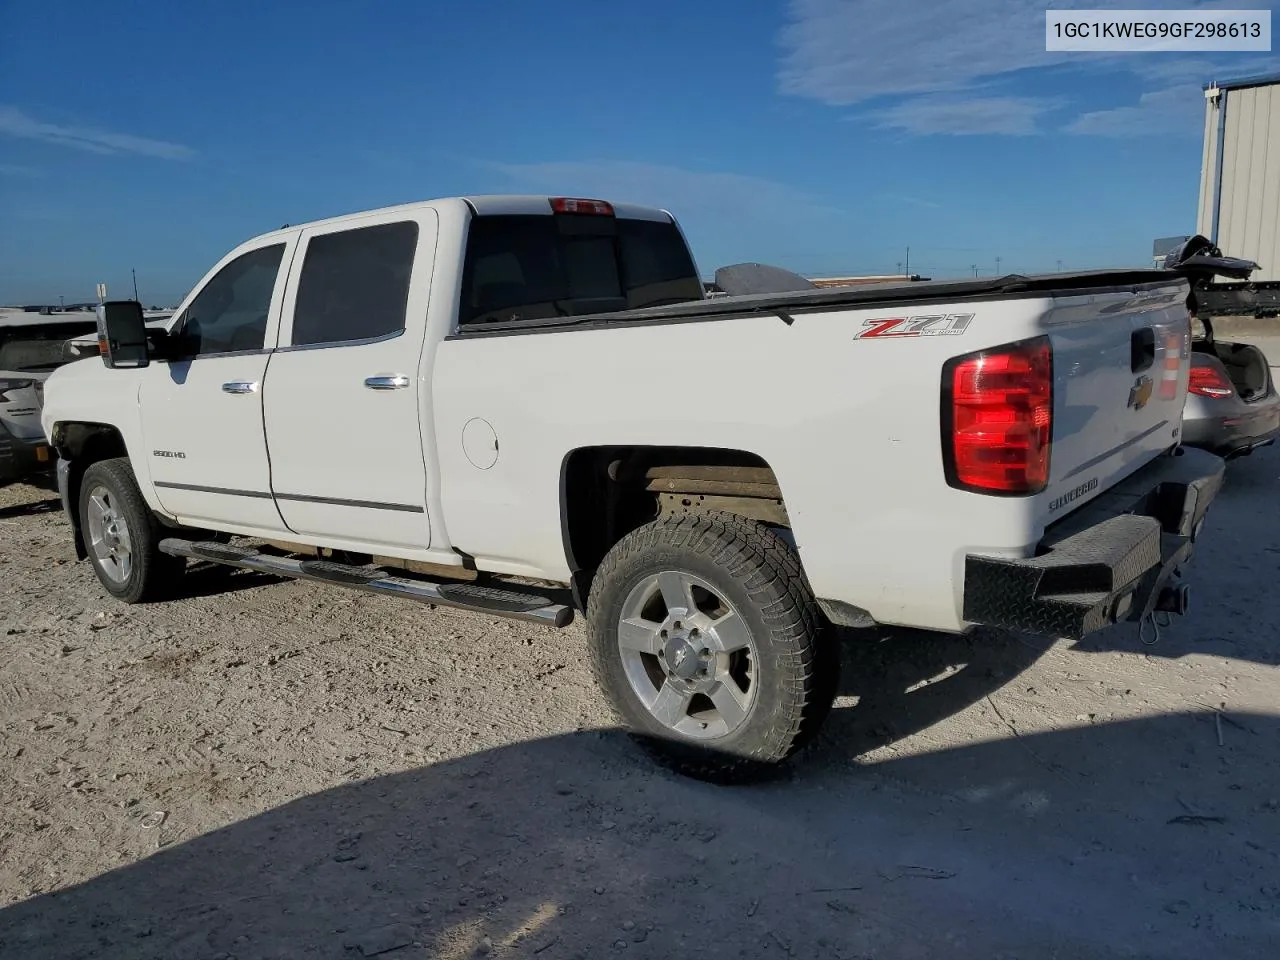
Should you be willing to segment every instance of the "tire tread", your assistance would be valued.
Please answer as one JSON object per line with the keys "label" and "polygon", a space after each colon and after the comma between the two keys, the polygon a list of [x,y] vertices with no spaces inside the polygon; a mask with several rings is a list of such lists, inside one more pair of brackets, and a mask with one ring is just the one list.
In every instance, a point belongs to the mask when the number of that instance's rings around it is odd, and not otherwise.
{"label": "tire tread", "polygon": [[158,548],[163,531],[139,489],[131,463],[126,456],[95,462],[87,468],[81,483],[81,515],[83,519],[83,502],[89,490],[97,483],[109,484],[119,503],[129,529],[136,573],[124,589],[113,588],[99,575],[104,587],[116,598],[130,604],[157,600],[169,597],[185,565],[185,560],[162,553]]}
{"label": "tire tread", "polygon": [[588,606],[588,622],[596,655],[590,659],[597,683],[609,690],[604,664],[607,654],[600,609],[600,585],[618,578],[620,568],[639,555],[658,555],[684,549],[702,555],[740,583],[771,630],[757,641],[769,645],[771,655],[782,661],[787,684],[766,728],[755,736],[755,745],[743,753],[706,756],[707,750],[687,751],[655,745],[651,751],[667,766],[687,775],[724,782],[753,779],[761,773],[760,767],[777,765],[810,741],[829,711],[836,690],[839,657],[795,551],[764,525],[732,514],[700,514],[655,521],[625,535],[607,555],[596,574]]}

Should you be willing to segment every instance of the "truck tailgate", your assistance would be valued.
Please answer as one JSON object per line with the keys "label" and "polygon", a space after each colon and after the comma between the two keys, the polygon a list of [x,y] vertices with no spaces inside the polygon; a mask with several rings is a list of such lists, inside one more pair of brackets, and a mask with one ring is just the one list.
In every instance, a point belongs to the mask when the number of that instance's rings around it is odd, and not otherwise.
{"label": "truck tailgate", "polygon": [[1053,438],[1048,489],[1038,498],[1046,524],[1062,518],[1178,443],[1190,361],[1190,322],[1183,289],[1172,284],[1169,288],[1058,298],[1043,320],[1053,348],[1054,388]]}

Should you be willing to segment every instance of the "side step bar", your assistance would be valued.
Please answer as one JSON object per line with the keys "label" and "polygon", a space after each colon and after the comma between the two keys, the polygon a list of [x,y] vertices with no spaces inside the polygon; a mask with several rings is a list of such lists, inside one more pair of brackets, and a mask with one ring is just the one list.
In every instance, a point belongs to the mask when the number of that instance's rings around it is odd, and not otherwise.
{"label": "side step bar", "polygon": [[318,581],[377,594],[400,597],[495,616],[526,621],[561,628],[571,624],[574,614],[572,607],[536,595],[460,582],[441,583],[395,576],[374,567],[361,567],[313,559],[295,559],[264,554],[250,548],[214,542],[197,542],[167,537],[159,543],[159,550],[165,554],[202,560],[290,578]]}

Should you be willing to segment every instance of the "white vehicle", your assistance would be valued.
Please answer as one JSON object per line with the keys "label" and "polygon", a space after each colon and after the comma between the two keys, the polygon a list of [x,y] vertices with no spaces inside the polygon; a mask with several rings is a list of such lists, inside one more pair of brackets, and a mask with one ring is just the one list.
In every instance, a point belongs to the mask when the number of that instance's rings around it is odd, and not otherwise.
{"label": "white vehicle", "polygon": [[[818,728],[835,695],[838,659],[832,625],[892,624],[954,632],[985,624],[1070,637],[1186,605],[1178,575],[1223,476],[1219,457],[1178,447],[1189,360],[1188,282],[1166,271],[1121,271],[829,289],[708,299],[677,223],[666,211],[561,197],[474,197],[413,204],[282,229],[231,250],[181,303],[166,331],[147,333],[137,303],[110,303],[103,312],[104,363],[74,363],[49,378],[43,415],[79,557],[89,556],[105,590],[128,603],[163,595],[190,557],[560,626],[585,611],[595,672],[622,719],[666,761],[694,775],[723,777],[782,761]],[[570,597],[526,585],[529,578],[567,586]]]}

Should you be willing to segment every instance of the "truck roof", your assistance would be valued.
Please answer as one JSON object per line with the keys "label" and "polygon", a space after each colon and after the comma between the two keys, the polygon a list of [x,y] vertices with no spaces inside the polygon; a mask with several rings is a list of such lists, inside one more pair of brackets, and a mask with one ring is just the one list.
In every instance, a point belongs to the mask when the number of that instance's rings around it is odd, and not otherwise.
{"label": "truck roof", "polygon": [[[503,215],[552,215],[551,202],[555,195],[479,194],[475,195],[433,199],[358,211],[334,217],[294,224],[258,236],[262,238],[313,227],[337,225],[347,222],[355,222],[366,217],[392,212],[412,213],[423,209],[462,205],[468,206],[474,214],[486,216]],[[619,218],[673,222],[674,218],[666,209],[609,201]]]}

